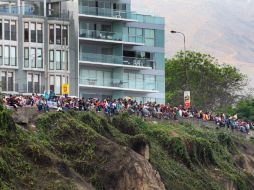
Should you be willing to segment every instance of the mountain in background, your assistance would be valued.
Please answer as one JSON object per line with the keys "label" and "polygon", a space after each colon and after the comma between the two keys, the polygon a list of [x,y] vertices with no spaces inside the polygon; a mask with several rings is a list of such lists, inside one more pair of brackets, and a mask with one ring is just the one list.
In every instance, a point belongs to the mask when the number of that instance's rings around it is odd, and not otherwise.
{"label": "mountain in background", "polygon": [[143,13],[150,9],[154,14],[165,17],[166,23],[166,56],[171,57],[179,50],[183,49],[183,41],[181,35],[171,34],[170,30],[176,30],[185,33],[187,40],[187,49],[197,51],[208,53],[214,56],[222,63],[232,64],[238,68],[250,78],[250,86],[254,87],[254,6],[254,0],[196,0],[192,1],[186,0],[133,0],[134,9]]}

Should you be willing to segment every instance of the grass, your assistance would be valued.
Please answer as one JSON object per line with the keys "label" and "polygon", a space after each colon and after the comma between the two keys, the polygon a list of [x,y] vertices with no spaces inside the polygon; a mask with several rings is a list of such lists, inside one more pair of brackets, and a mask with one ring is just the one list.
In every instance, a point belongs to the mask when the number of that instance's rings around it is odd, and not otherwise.
{"label": "grass", "polygon": [[[139,118],[133,117],[123,114],[110,119],[97,116],[95,113],[79,113],[75,112],[63,113],[49,113],[41,116],[36,123],[37,129],[36,133],[23,130],[15,124],[10,115],[6,110],[0,109],[0,189],[76,189],[77,178],[92,184],[96,189],[103,190],[108,188],[113,185],[110,179],[113,177],[120,177],[112,170],[109,171],[108,167],[112,162],[111,154],[117,145],[124,146],[139,152],[139,148],[146,145],[150,145],[150,163],[159,171],[161,178],[167,189],[192,190],[204,189],[211,190],[225,190],[225,183],[233,183],[236,189],[243,190],[250,190],[254,188],[253,183],[253,176],[242,169],[236,161],[234,157],[243,158],[243,153],[237,148],[239,143],[254,145],[253,138],[248,142],[240,137],[213,129],[195,127],[189,124],[155,124],[143,121]],[[119,151],[119,159],[124,159],[124,155]]]}

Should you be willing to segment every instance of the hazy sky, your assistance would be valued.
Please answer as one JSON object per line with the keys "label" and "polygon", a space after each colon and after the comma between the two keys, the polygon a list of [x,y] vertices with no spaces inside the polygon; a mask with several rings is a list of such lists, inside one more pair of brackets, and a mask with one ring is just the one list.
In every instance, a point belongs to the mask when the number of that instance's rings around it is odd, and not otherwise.
{"label": "hazy sky", "polygon": [[251,86],[254,86],[254,0],[132,0],[135,9],[144,13],[152,13],[166,18],[166,56],[170,57],[183,48],[183,40],[180,35],[172,34],[168,31],[173,30],[177,30],[185,33],[187,40],[187,49],[208,53],[218,58],[219,62],[231,64],[238,68],[252,79]]}

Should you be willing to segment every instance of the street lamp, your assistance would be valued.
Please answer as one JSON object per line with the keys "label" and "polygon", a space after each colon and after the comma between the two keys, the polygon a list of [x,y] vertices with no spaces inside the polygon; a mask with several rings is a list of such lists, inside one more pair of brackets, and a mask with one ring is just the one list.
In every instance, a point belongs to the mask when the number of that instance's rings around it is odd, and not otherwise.
{"label": "street lamp", "polygon": [[184,40],[184,50],[186,53],[186,38],[184,33],[172,30],[171,33],[176,34],[181,34],[183,36]]}
{"label": "street lamp", "polygon": [[173,34],[179,34],[183,36],[184,42],[184,54],[185,68],[186,82],[186,86],[187,90],[186,88],[187,91],[189,87],[188,88],[189,84],[188,86],[188,76],[187,69],[186,54],[186,37],[184,33],[177,31],[171,30],[173,31],[169,31]]}

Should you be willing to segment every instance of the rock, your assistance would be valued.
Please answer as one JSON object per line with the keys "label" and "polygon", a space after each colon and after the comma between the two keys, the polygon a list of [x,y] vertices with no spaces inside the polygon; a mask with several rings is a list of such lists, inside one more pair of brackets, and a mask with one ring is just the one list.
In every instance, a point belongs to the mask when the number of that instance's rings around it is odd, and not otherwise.
{"label": "rock", "polygon": [[105,189],[110,190],[165,190],[165,187],[161,180],[159,173],[155,170],[146,158],[132,150],[128,148],[126,149],[118,145],[113,142],[110,143],[110,145],[104,146],[108,143],[102,142],[98,142],[96,154],[97,156],[102,157],[106,155],[110,155],[110,159],[104,164],[103,171],[101,175],[104,176],[103,180],[103,184],[105,184]]}

